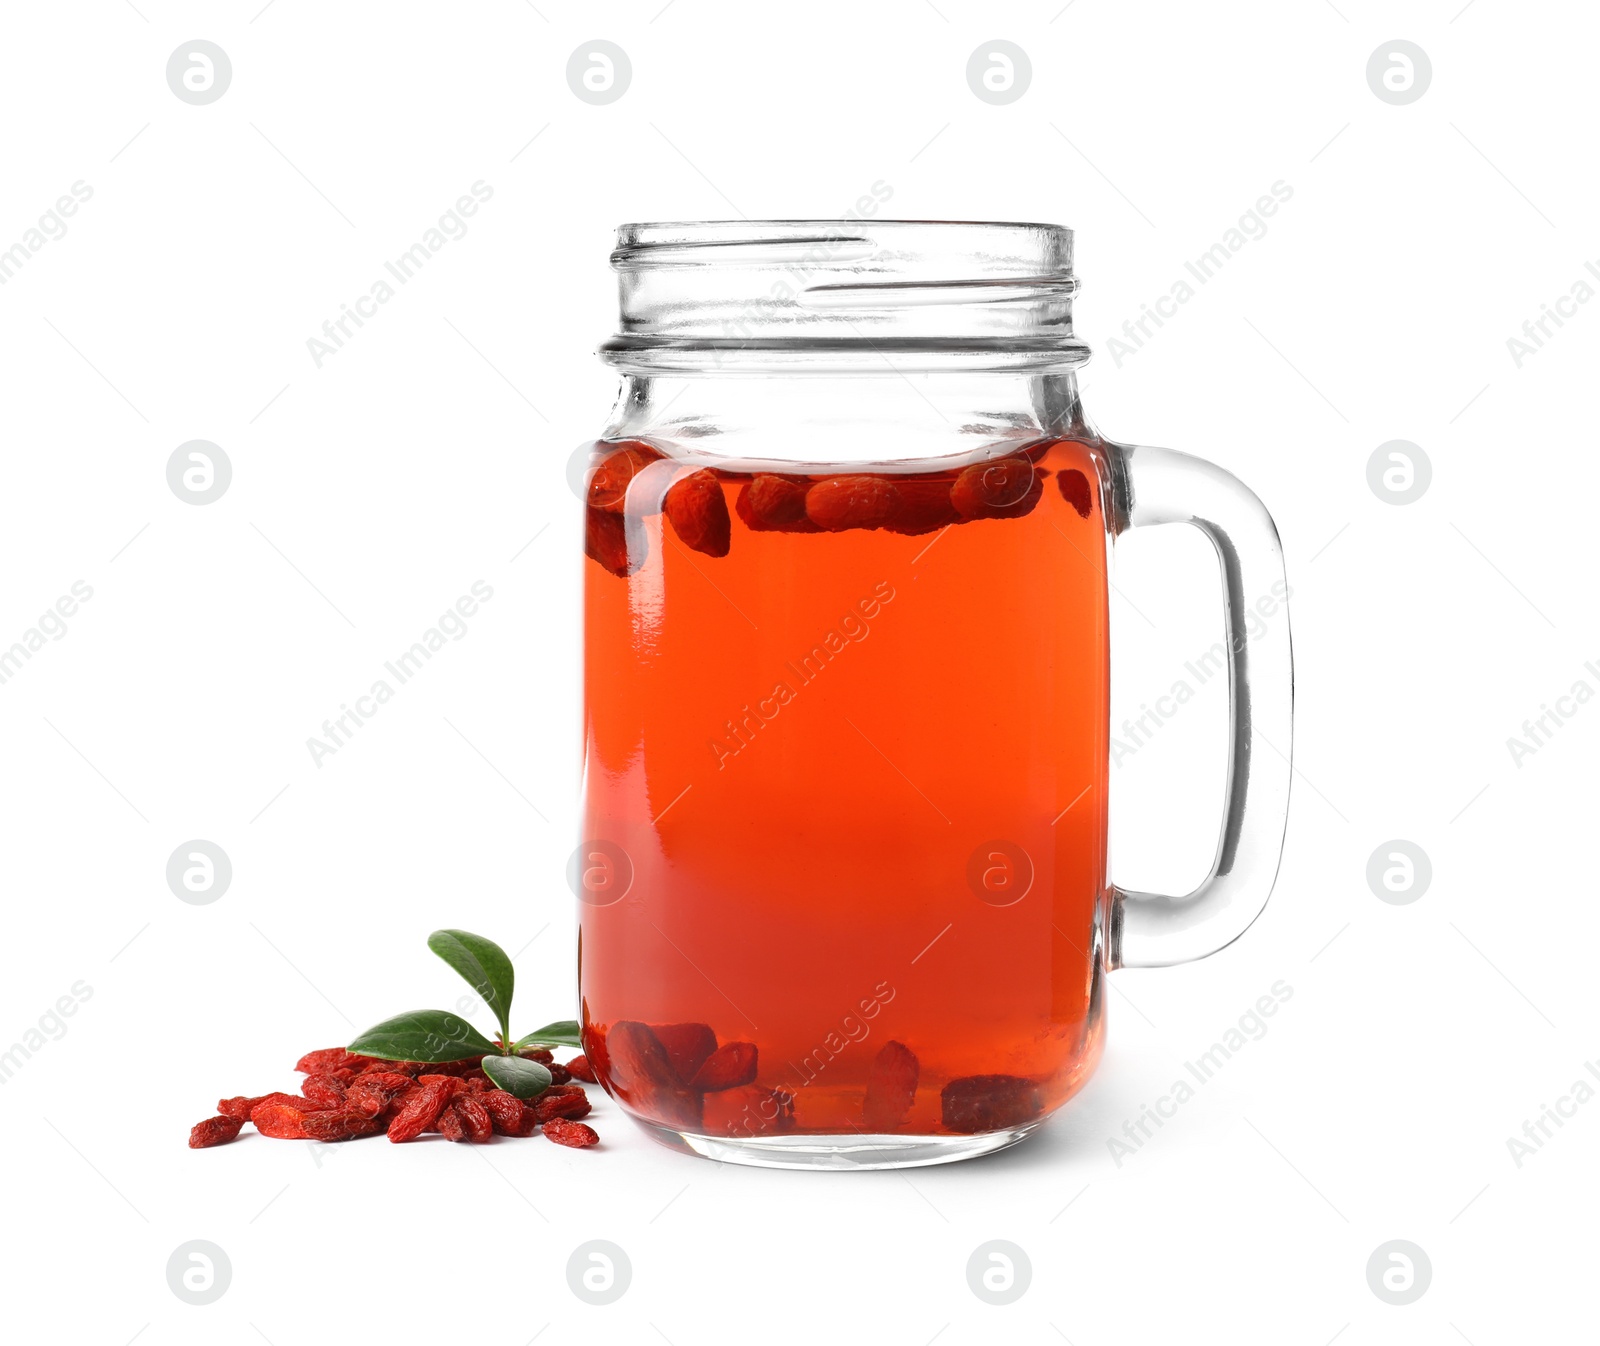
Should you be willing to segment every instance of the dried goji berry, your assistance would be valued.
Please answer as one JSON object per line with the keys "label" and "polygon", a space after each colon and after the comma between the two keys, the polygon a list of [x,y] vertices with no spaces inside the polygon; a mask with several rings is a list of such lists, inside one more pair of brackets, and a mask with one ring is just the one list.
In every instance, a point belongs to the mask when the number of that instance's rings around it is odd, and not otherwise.
{"label": "dried goji berry", "polygon": [[549,1049],[541,1047],[527,1048],[517,1054],[523,1058],[547,1065],[554,1061],[553,1054]]}
{"label": "dried goji berry", "polygon": [[757,1046],[743,1042],[730,1042],[722,1045],[707,1058],[690,1082],[692,1088],[705,1092],[710,1092],[742,1086],[753,1082],[757,1073]]}
{"label": "dried goji berry", "polygon": [[1062,471],[1058,478],[1058,484],[1062,497],[1075,511],[1080,517],[1088,518],[1092,507],[1092,497],[1089,480],[1084,473],[1076,469],[1068,469]]}
{"label": "dried goji berry", "polygon": [[1022,517],[1033,509],[1042,494],[1042,480],[1036,472],[1032,461],[1025,456],[1015,455],[975,464],[960,473],[951,489],[951,502],[958,512],[966,519]]}
{"label": "dried goji berry", "polygon": [[250,1120],[254,1109],[259,1105],[265,1103],[281,1104],[302,1111],[312,1110],[315,1106],[306,1097],[284,1093],[273,1093],[262,1096],[229,1098],[218,1101],[217,1113],[243,1121]]}
{"label": "dried goji berry", "polygon": [[467,1129],[465,1121],[453,1102],[440,1113],[432,1129],[449,1141],[459,1143],[467,1140]]}
{"label": "dried goji berry", "polygon": [[579,1122],[557,1119],[544,1124],[543,1134],[552,1141],[567,1147],[580,1148],[596,1145],[599,1140],[598,1134],[590,1127]]}
{"label": "dried goji berry", "polygon": [[841,531],[849,529],[875,529],[883,526],[893,518],[900,505],[899,493],[894,484],[884,477],[869,475],[850,475],[825,479],[812,486],[805,497],[808,518],[824,531]]}
{"label": "dried goji berry", "polygon": [[433,1069],[421,1063],[397,1061],[381,1060],[362,1067],[354,1077],[355,1081],[379,1074],[397,1074],[412,1079],[423,1070]]}
{"label": "dried goji berry", "polygon": [[239,1096],[220,1099],[216,1105],[218,1113],[235,1120],[248,1121],[252,1110],[257,1104],[268,1100],[269,1096]]}
{"label": "dried goji berry", "polygon": [[610,444],[597,444],[595,448],[611,450],[596,468],[589,481],[586,502],[589,506],[606,511],[619,513],[624,509],[628,487],[635,476],[646,467],[664,457],[660,451],[643,441],[628,440]]}
{"label": "dried goji berry", "polygon": [[967,1133],[1004,1129],[1021,1125],[1036,1119],[1042,1110],[1041,1098],[1034,1083],[1028,1079],[1005,1075],[986,1075],[955,1079],[946,1085],[941,1094],[942,1120],[948,1130]]}
{"label": "dried goji berry", "polygon": [[196,1124],[191,1130],[188,1143],[190,1148],[206,1148],[231,1142],[237,1137],[243,1124],[242,1120],[224,1115],[218,1115],[204,1120]]}
{"label": "dried goji berry", "polygon": [[524,1136],[530,1134],[536,1124],[530,1115],[530,1110],[524,1102],[508,1092],[496,1089],[483,1094],[479,1100],[489,1115],[495,1133],[508,1136]]}
{"label": "dried goji berry", "polygon": [[888,531],[908,535],[921,535],[961,521],[962,517],[951,502],[952,479],[948,478],[898,478],[894,482],[901,501],[893,516],[885,525]]}
{"label": "dried goji berry", "polygon": [[586,1056],[581,1054],[566,1062],[566,1068],[571,1077],[590,1083],[598,1083],[595,1074]]}
{"label": "dried goji berry", "polygon": [[649,1026],[665,1051],[676,1078],[683,1083],[688,1083],[717,1046],[716,1034],[708,1025],[701,1023],[681,1023]]}
{"label": "dried goji berry", "polygon": [[251,1113],[251,1121],[263,1135],[278,1139],[306,1139],[304,1125],[305,1115],[297,1109],[283,1104],[269,1102],[258,1105]]}
{"label": "dried goji berry", "polygon": [[419,1079],[429,1076],[464,1079],[481,1075],[481,1058],[475,1058],[420,1065],[418,1073]]}
{"label": "dried goji berry", "polygon": [[470,1093],[458,1096],[451,1104],[451,1109],[462,1119],[468,1139],[474,1143],[486,1143],[493,1134],[492,1119],[482,1100],[482,1095]]}
{"label": "dried goji berry", "polygon": [[705,1097],[702,1128],[706,1134],[725,1136],[759,1135],[792,1131],[795,1125],[794,1096],[786,1089],[770,1089],[754,1084],[709,1094]]}
{"label": "dried goji berry", "polygon": [[455,1080],[450,1077],[432,1076],[429,1082],[421,1082],[405,1100],[389,1125],[387,1133],[390,1140],[399,1143],[411,1141],[435,1124],[441,1112],[453,1096]]}
{"label": "dried goji berry", "polygon": [[309,1052],[302,1056],[296,1064],[295,1069],[303,1073],[312,1074],[321,1073],[334,1068],[346,1065],[351,1054],[343,1047],[334,1047]]}
{"label": "dried goji berry", "polygon": [[414,1087],[412,1078],[400,1072],[371,1071],[358,1076],[345,1095],[344,1106],[351,1111],[369,1117],[375,1117],[385,1110],[396,1097]]}
{"label": "dried goji berry", "polygon": [[416,1082],[412,1075],[394,1070],[369,1070],[358,1076],[352,1087],[360,1086],[370,1088],[375,1086],[394,1091],[402,1090],[410,1087]]}
{"label": "dried goji berry", "polygon": [[807,515],[806,502],[810,481],[773,474],[756,474],[741,490],[735,502],[736,512],[751,531],[780,531],[809,533],[820,531]]}
{"label": "dried goji berry", "polygon": [[556,1118],[576,1119],[588,1115],[593,1109],[586,1096],[551,1095],[548,1091],[533,1100],[531,1105],[536,1121],[542,1124]]}
{"label": "dried goji berry", "polygon": [[305,1138],[328,1142],[337,1142],[374,1134],[380,1129],[380,1123],[374,1118],[367,1118],[346,1109],[341,1108],[304,1114],[301,1120],[302,1127]]}
{"label": "dried goji berry", "polygon": [[713,557],[725,557],[730,549],[730,518],[723,490],[715,474],[708,469],[702,469],[675,482],[665,493],[663,510],[674,531],[685,546]]}
{"label": "dried goji berry", "polygon": [[611,1090],[632,1108],[646,1117],[670,1126],[692,1131],[698,1127],[701,1113],[701,1094],[682,1085],[661,1043],[648,1024],[622,1020],[611,1027],[604,1041],[609,1058]]}
{"label": "dried goji berry", "polygon": [[566,1066],[553,1062],[547,1066],[553,1084],[566,1084],[572,1078],[570,1070]]}
{"label": "dried goji berry", "polygon": [[890,1040],[877,1054],[870,1068],[863,1110],[864,1126],[868,1132],[890,1132],[900,1125],[913,1102],[919,1076],[919,1063],[914,1053],[901,1042]]}
{"label": "dried goji berry", "polygon": [[459,1075],[442,1071],[429,1071],[431,1072],[419,1075],[417,1081],[421,1085],[432,1085],[444,1089],[447,1100],[454,1097],[462,1091],[464,1083]]}
{"label": "dried goji berry", "polygon": [[586,512],[585,553],[610,573],[619,577],[631,576],[644,564],[648,548],[647,539],[643,528],[626,516],[591,507]]}
{"label": "dried goji berry", "polygon": [[302,1084],[302,1093],[304,1097],[320,1108],[337,1108],[342,1104],[346,1093],[346,1085],[332,1074],[310,1074]]}

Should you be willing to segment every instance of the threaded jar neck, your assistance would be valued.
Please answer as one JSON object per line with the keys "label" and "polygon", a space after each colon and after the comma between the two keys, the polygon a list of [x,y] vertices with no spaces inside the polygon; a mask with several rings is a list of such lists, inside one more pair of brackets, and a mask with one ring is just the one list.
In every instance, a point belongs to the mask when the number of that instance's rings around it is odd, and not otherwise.
{"label": "threaded jar neck", "polygon": [[621,227],[611,262],[619,277],[620,331],[600,348],[603,358],[627,373],[776,372],[844,373],[920,369],[1042,373],[1081,365],[1089,350],[1071,331],[1071,301],[1078,285],[1072,269],[1072,231],[1056,225],[1013,223],[826,220],[628,224]]}

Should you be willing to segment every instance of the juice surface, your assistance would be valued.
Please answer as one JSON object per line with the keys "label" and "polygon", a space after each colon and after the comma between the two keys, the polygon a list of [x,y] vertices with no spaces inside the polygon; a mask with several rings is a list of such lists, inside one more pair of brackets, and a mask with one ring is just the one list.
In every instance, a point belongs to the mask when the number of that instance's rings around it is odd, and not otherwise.
{"label": "juice surface", "polygon": [[[1096,915],[1104,899],[1108,720],[1106,529],[1102,509],[1102,449],[1093,441],[1036,441],[994,471],[900,474],[888,465],[851,467],[848,481],[823,491],[824,476],[789,465],[764,482],[753,474],[701,470],[663,509],[642,473],[589,510],[590,559],[585,561],[585,813],[580,958],[586,1048],[605,1084],[636,1115],[670,1129],[717,1135],[981,1132],[1031,1123],[1062,1103],[1094,1066],[1103,1028]],[[647,462],[649,482],[682,481],[696,466]],[[600,481],[615,444],[597,446]]]}

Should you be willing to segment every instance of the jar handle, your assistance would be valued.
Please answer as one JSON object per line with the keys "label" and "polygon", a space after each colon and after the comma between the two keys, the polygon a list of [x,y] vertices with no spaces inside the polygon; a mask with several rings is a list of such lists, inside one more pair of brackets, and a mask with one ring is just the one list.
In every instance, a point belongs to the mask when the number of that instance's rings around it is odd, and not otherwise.
{"label": "jar handle", "polygon": [[[1221,565],[1230,701],[1226,804],[1216,856],[1208,876],[1191,894],[1176,896],[1119,890],[1113,885],[1108,967],[1165,967],[1206,957],[1236,940],[1261,913],[1274,886],[1283,846],[1291,779],[1293,677],[1286,583],[1281,544],[1273,520],[1257,496],[1231,474],[1204,460],[1162,448],[1118,448],[1111,461],[1118,478],[1119,530],[1175,522],[1194,524],[1211,540]],[[1258,630],[1248,630],[1253,610]]]}

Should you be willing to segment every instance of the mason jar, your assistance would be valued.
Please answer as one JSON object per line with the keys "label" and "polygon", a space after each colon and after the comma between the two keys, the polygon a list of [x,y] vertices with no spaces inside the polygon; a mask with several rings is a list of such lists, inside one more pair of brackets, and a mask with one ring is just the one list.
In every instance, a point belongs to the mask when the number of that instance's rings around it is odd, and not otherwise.
{"label": "mason jar", "polygon": [[[1251,605],[1287,593],[1277,532],[1261,501],[1227,472],[1192,456],[1108,441],[1089,422],[1075,378],[1089,351],[1072,331],[1073,235],[1053,225],[837,221],[627,224],[610,259],[620,281],[620,327],[601,352],[622,380],[609,422],[583,454],[585,683],[582,838],[570,874],[579,899],[583,1047],[603,1087],[656,1139],[702,1156],[775,1167],[886,1167],[935,1163],[987,1153],[1022,1140],[1082,1087],[1103,1050],[1109,972],[1199,959],[1237,938],[1263,908],[1277,871],[1288,798],[1292,681],[1288,615],[1255,622]],[[1108,574],[1114,540],[1132,528],[1177,521],[1199,527],[1219,556],[1230,701],[1226,807],[1210,875],[1188,895],[1124,892],[1107,875],[1110,660]]]}

